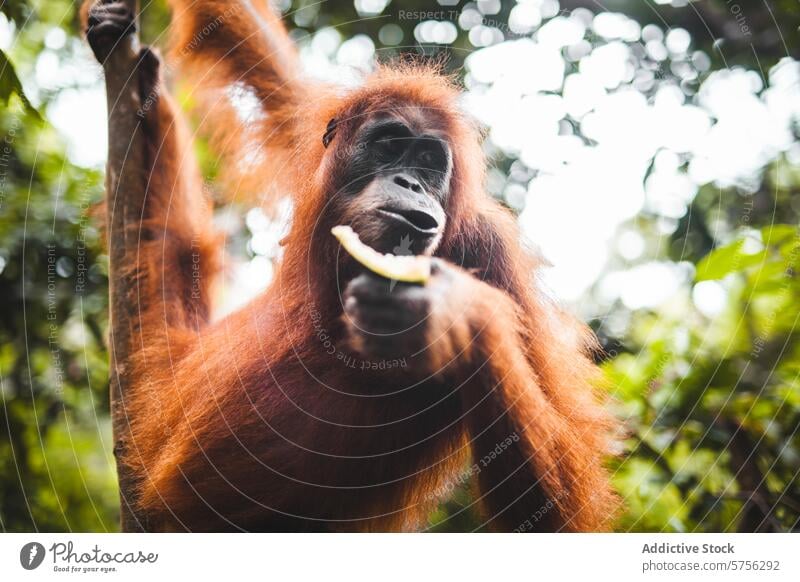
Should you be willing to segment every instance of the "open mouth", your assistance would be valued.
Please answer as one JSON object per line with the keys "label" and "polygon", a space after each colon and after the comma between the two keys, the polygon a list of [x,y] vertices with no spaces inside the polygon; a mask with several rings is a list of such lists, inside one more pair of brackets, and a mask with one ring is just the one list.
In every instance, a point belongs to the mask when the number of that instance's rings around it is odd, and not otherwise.
{"label": "open mouth", "polygon": [[426,212],[418,210],[401,209],[388,207],[383,207],[378,209],[379,213],[390,218],[395,221],[402,223],[410,227],[417,232],[426,235],[434,235],[438,233],[439,223],[433,216]]}

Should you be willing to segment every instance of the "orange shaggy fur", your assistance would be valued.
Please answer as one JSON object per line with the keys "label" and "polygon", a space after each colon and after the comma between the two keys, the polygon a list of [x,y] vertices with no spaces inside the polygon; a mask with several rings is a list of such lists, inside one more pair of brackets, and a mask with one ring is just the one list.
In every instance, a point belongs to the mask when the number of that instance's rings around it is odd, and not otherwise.
{"label": "orange shaggy fur", "polygon": [[[348,90],[303,80],[293,47],[278,18],[257,1],[173,0],[174,56],[196,89],[207,126],[217,127],[215,144],[228,165],[227,184],[268,202],[290,192],[294,206],[293,221],[272,286],[245,308],[219,322],[211,322],[211,288],[220,264],[219,247],[182,123],[163,89],[146,121],[150,150],[149,211],[142,228],[140,270],[141,350],[132,362],[140,382],[128,409],[134,438],[126,459],[140,475],[136,503],[150,530],[404,530],[421,528],[440,491],[469,466],[486,524],[494,530],[593,531],[608,529],[617,505],[603,463],[615,424],[595,395],[599,375],[589,356],[595,346],[592,334],[543,294],[535,276],[540,262],[521,246],[516,220],[485,193],[480,130],[460,109],[456,84],[433,69],[418,65],[382,66],[358,88]],[[430,110],[446,132],[454,156],[446,233],[436,255],[454,266],[448,304],[432,319],[428,352],[418,363],[427,373],[417,375],[414,369],[369,370],[351,369],[322,347],[321,329],[340,355],[352,353],[345,339],[334,239],[327,233],[337,219],[325,211],[330,182],[360,121],[380,110]],[[262,111],[243,121],[224,91],[233,85],[254,96]],[[331,148],[324,148],[320,140],[331,117],[343,120]],[[244,164],[243,153],[257,152],[256,163]],[[512,443],[493,456],[493,451],[510,437]]]}

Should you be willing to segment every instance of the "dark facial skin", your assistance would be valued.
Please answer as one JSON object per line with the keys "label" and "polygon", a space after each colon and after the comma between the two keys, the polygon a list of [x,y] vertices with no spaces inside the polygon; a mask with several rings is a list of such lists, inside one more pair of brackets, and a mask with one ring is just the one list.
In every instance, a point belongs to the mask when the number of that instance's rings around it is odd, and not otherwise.
{"label": "dark facial skin", "polygon": [[386,115],[366,120],[357,130],[351,147],[337,149],[338,156],[345,149],[344,169],[337,182],[334,205],[343,223],[352,226],[366,244],[382,252],[404,255],[413,254],[432,254],[441,240],[446,220],[444,209],[449,193],[449,184],[452,171],[452,157],[450,149],[441,132],[427,128],[423,115],[417,115],[415,121],[396,115]]}
{"label": "dark facial skin", "polygon": [[[346,132],[333,120],[328,126],[323,141],[337,161],[329,209],[336,224],[350,225],[367,245],[381,252],[399,255],[433,255],[442,239],[446,222],[445,208],[448,202],[452,172],[452,153],[435,113],[410,106],[387,114],[367,117],[358,127],[346,127]],[[427,328],[425,324],[448,279],[439,267],[431,282],[425,286],[391,282],[363,269],[356,269],[357,275],[347,283],[342,298],[344,319],[352,347],[366,357],[399,357],[413,354],[425,346]],[[355,262],[344,253],[338,260]]]}

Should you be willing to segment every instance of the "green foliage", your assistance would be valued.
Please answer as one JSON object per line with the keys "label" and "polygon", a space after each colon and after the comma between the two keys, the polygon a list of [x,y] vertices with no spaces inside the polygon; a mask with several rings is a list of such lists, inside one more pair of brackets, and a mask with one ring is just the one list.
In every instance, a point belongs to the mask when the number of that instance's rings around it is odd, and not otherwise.
{"label": "green foliage", "polygon": [[800,231],[794,225],[776,225],[756,231],[762,248],[749,254],[743,252],[754,233],[748,232],[728,245],[716,249],[697,264],[697,282],[724,278],[725,303],[719,315],[710,320],[697,311],[687,296],[671,317],[667,312],[635,314],[627,352],[604,366],[614,386],[629,432],[626,456],[615,466],[615,481],[629,509],[620,525],[622,529],[682,531],[792,530],[800,518],[798,475],[800,471],[800,379],[800,348],[796,324],[800,311],[800,278],[796,272],[800,258]]}
{"label": "green foliage", "polygon": [[0,4],[0,12],[8,17],[9,20],[19,25],[25,22],[25,20],[30,16],[30,7],[26,0],[4,0],[2,4]]}
{"label": "green foliage", "polygon": [[746,240],[740,240],[735,243],[715,250],[702,260],[697,266],[696,280],[701,281],[719,279],[742,268],[757,265],[763,262],[766,257],[766,250],[748,253],[745,249]]}
{"label": "green foliage", "polygon": [[39,117],[39,115],[35,108],[31,105],[24,93],[21,83],[11,62],[4,51],[0,50],[0,102],[8,104],[11,99],[12,95],[16,95],[23,102],[29,113]]}
{"label": "green foliage", "polygon": [[4,428],[0,433],[0,529],[11,531],[54,531],[114,529],[117,511],[114,473],[110,454],[107,391],[108,364],[105,344],[106,312],[106,267],[96,223],[88,214],[101,196],[100,172],[78,168],[68,162],[56,133],[28,111],[18,107],[0,110],[0,141],[4,146],[0,200],[0,295],[3,299],[0,315],[0,423]]}

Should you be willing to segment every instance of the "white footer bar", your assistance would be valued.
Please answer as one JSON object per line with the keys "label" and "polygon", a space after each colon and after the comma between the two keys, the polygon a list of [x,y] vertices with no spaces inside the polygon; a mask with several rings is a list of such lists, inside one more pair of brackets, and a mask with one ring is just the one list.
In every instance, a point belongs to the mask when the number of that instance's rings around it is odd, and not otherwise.
{"label": "white footer bar", "polygon": [[389,581],[432,580],[437,577],[460,580],[548,581],[589,579],[595,580],[668,580],[741,581],[800,580],[800,536],[789,534],[555,534],[551,535],[433,534],[295,534],[289,535],[275,534],[1,534],[0,539],[0,580],[84,579],[130,580],[139,582],[153,575],[159,580],[195,574],[239,580],[257,577],[261,580]]}

